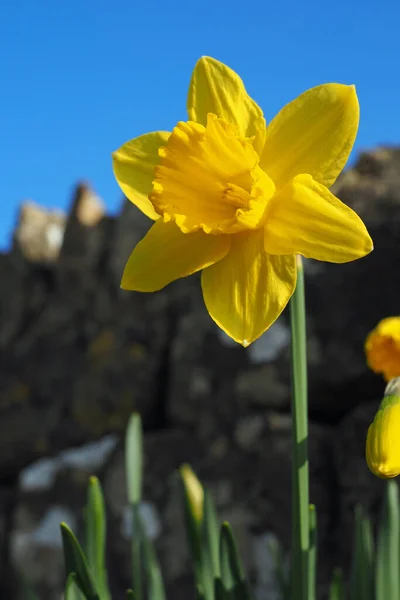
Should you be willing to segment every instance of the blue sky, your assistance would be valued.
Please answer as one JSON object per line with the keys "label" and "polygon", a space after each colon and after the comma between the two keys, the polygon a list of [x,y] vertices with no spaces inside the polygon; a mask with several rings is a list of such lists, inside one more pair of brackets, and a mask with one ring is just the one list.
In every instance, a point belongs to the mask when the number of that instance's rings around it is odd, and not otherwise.
{"label": "blue sky", "polygon": [[0,4],[0,249],[7,246],[21,200],[29,198],[47,207],[68,208],[74,183],[86,179],[105,201],[110,212],[115,212],[121,204],[121,194],[112,174],[110,153],[125,141],[147,131],[172,128],[177,121],[184,118],[187,87],[194,64],[201,55],[211,55],[229,65],[241,75],[249,92],[261,105],[268,121],[285,104],[307,88],[329,81],[356,84],[361,106],[361,122],[355,151],[384,143],[400,143],[400,100],[398,27],[400,12],[399,0],[337,0],[328,2],[321,0],[283,0],[272,2],[264,0],[204,0],[200,2],[177,0],[58,0],[3,0]]}

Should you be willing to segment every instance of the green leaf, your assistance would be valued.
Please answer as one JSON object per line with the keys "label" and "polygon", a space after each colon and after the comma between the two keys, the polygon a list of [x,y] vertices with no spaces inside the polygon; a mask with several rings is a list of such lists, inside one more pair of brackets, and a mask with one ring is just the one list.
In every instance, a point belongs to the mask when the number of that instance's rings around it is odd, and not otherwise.
{"label": "green leaf", "polygon": [[350,590],[352,600],[373,600],[373,550],[372,527],[370,521],[363,513],[361,506],[357,505],[355,511],[355,530],[353,554],[353,559]]}
{"label": "green leaf", "polygon": [[309,536],[309,554],[308,558],[309,578],[308,586],[309,588],[309,600],[315,600],[316,596],[316,568],[317,546],[317,515],[315,505],[310,504],[309,509],[309,527],[310,531]]}
{"label": "green leaf", "polygon": [[99,481],[96,477],[91,477],[89,480],[87,505],[86,516],[86,550],[89,567],[97,587],[101,600],[110,600],[111,596],[108,587],[105,560],[106,530],[106,519],[103,495]]}
{"label": "green leaf", "polygon": [[338,568],[334,570],[334,571],[329,593],[329,600],[345,600],[345,591],[343,575],[342,570]]}
{"label": "green leaf", "polygon": [[362,540],[364,552],[364,564],[365,574],[364,581],[366,582],[364,585],[364,593],[363,600],[374,600],[374,577],[375,555],[372,524],[370,520],[367,516],[363,515],[362,524]]}
{"label": "green leaf", "polygon": [[126,596],[127,600],[134,600],[135,598],[134,592],[130,589],[126,591]]}
{"label": "green leaf", "polygon": [[219,554],[220,534],[220,525],[211,495],[208,490],[204,490],[203,515],[203,519],[201,525],[201,530],[202,564],[204,593],[206,600],[214,600],[215,594],[215,579],[220,577],[220,558]]}
{"label": "green leaf", "polygon": [[213,578],[220,576],[220,562],[219,549],[220,525],[212,497],[208,490],[204,490],[204,513],[202,525],[202,544],[207,554],[210,558],[210,565],[212,570]]}
{"label": "green leaf", "polygon": [[399,493],[397,484],[394,480],[387,482],[383,511],[383,515],[380,524],[378,536],[376,559],[376,595],[375,600],[398,600],[400,593],[399,567],[400,541]]}
{"label": "green leaf", "polygon": [[131,506],[132,514],[132,541],[131,545],[132,561],[133,587],[136,600],[142,600],[144,596],[143,593],[143,575],[142,570],[143,566],[142,557],[142,543],[140,521],[140,504],[134,504]]}
{"label": "green leaf", "polygon": [[204,491],[199,481],[196,476],[188,465],[183,465],[180,469],[180,473],[182,485],[184,510],[187,538],[192,557],[192,561],[195,583],[198,593],[204,594],[204,585],[202,556],[201,529]]}
{"label": "green leaf", "polygon": [[65,589],[65,600],[86,600],[86,596],[81,592],[77,582],[76,574],[71,572],[68,577]]}
{"label": "green leaf", "polygon": [[244,572],[233,535],[230,525],[226,522],[221,526],[220,547],[221,581],[224,590],[230,592],[229,597],[236,600],[249,600],[251,598],[247,582],[245,578]]}
{"label": "green leaf", "polygon": [[76,538],[70,528],[65,523],[61,523],[61,528],[64,556],[67,578],[71,573],[75,573],[76,577],[76,581],[80,588],[88,600],[100,600],[91,575],[88,566],[85,556]]}
{"label": "green leaf", "polygon": [[24,600],[39,600],[37,596],[31,586],[22,572],[17,572],[18,583],[18,587],[19,597],[21,596]]}
{"label": "green leaf", "polygon": [[232,596],[232,591],[224,588],[221,578],[216,578],[214,584],[214,594],[215,600],[231,600]]}
{"label": "green leaf", "polygon": [[284,553],[281,545],[278,539],[275,536],[269,540],[269,546],[272,556],[275,568],[275,572],[277,581],[279,588],[280,594],[283,600],[290,600],[290,582],[287,575],[284,563]]}
{"label": "green leaf", "polygon": [[125,449],[126,457],[126,470],[128,499],[130,504],[139,504],[142,498],[142,484],[143,462],[143,438],[141,418],[139,414],[135,413],[131,415],[127,428]]}
{"label": "green leaf", "polygon": [[144,524],[139,514],[140,536],[143,547],[143,562],[146,575],[148,598],[152,600],[165,600],[165,591],[160,567],[153,545],[147,536],[145,532]]}
{"label": "green leaf", "polygon": [[222,581],[227,589],[231,588],[234,584],[243,580],[244,576],[243,568],[238,553],[236,545],[230,525],[226,522],[223,522],[221,529],[220,547],[221,559],[221,571]]}
{"label": "green leaf", "polygon": [[127,428],[125,445],[126,461],[126,472],[128,499],[132,510],[132,544],[131,548],[132,556],[132,563],[133,585],[136,600],[143,600],[142,577],[142,566],[141,545],[139,519],[139,508],[142,497],[143,455],[143,436],[141,419],[139,414],[135,413],[131,415]]}

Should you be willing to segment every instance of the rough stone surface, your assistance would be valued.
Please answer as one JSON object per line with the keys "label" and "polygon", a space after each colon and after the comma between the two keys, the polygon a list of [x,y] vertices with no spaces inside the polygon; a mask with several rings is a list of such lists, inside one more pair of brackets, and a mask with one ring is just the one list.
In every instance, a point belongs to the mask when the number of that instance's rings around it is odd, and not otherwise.
{"label": "rough stone surface", "polygon": [[113,221],[105,215],[105,209],[103,201],[85,184],[81,183],[77,187],[73,199],[70,214],[66,226],[60,257],[60,267],[67,267],[83,271],[97,271],[104,256],[104,252],[107,248],[107,241]]}
{"label": "rough stone surface", "polygon": [[66,216],[63,211],[57,210],[49,211],[30,201],[22,203],[18,219],[18,223],[14,235],[14,244],[28,260],[39,262],[52,262],[57,259],[63,242],[66,220]]}
{"label": "rough stone surface", "polygon": [[[129,540],[132,526],[127,508],[123,452],[120,444],[129,413],[138,409],[144,422],[146,466],[142,512],[148,533],[153,538],[165,575],[170,598],[194,598],[183,524],[177,467],[189,462],[213,494],[221,517],[232,522],[252,584],[260,600],[278,600],[269,545],[276,535],[283,544],[287,559],[290,545],[290,331],[287,311],[262,338],[245,350],[228,339],[210,319],[202,303],[199,276],[181,280],[154,294],[130,294],[119,289],[120,276],[129,254],[151,224],[126,200],[119,217],[106,216],[102,202],[85,183],[78,185],[68,217],[58,223],[63,229],[57,252],[50,248],[47,230],[55,216],[42,209],[22,208],[11,251],[0,255],[0,541],[0,598],[16,600],[16,573],[23,573],[42,600],[60,600],[62,585],[62,556],[55,524],[64,514],[79,530],[89,473],[99,474],[104,487],[108,510],[110,584],[116,599],[130,582]],[[311,501],[318,505],[319,547],[318,578],[322,599],[333,567],[338,564],[349,570],[354,506],[360,501],[377,519],[384,485],[368,472],[364,459],[365,434],[385,387],[381,378],[367,371],[363,351],[364,338],[382,317],[399,313],[400,284],[397,277],[399,257],[400,149],[383,148],[365,154],[335,183],[334,192],[358,211],[365,221],[375,242],[375,251],[363,260],[339,266],[305,260],[308,321]]]}

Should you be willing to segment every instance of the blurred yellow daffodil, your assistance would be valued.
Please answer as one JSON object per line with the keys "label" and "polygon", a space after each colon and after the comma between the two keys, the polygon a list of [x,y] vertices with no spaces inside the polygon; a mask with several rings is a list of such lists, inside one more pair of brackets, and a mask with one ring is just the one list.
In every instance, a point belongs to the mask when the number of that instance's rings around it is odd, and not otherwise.
{"label": "blurred yellow daffodil", "polygon": [[368,365],[375,373],[382,373],[386,381],[390,381],[393,378],[400,376],[400,317],[388,317],[379,322],[375,329],[368,335],[365,344],[365,349]]}
{"label": "blurred yellow daffodil", "polygon": [[385,391],[385,396],[375,417],[373,422],[369,427],[367,435],[366,448],[366,458],[368,466],[372,473],[383,479],[397,477],[400,473],[400,378],[396,378],[389,383]]}
{"label": "blurred yellow daffodil", "polygon": [[189,121],[180,121],[171,133],[160,131],[142,135],[126,143],[112,155],[114,172],[122,191],[142,212],[155,221],[146,236],[135,247],[125,267],[121,285],[123,289],[150,292],[158,290],[175,280],[202,270],[201,281],[204,300],[211,317],[234,340],[246,346],[259,337],[280,315],[293,293],[296,283],[295,253],[311,258],[338,263],[352,261],[369,253],[373,249],[372,241],[361,219],[328,190],[346,163],[355,139],[359,118],[359,106],[354,86],[327,84],[310,89],[284,107],[267,127],[261,108],[249,96],[240,77],[228,67],[212,58],[202,57],[196,64],[190,83],[187,104]]}
{"label": "blurred yellow daffodil", "polygon": [[199,523],[202,521],[204,508],[204,488],[189,465],[185,464],[180,468],[180,473],[182,479],[189,508],[195,520]]}

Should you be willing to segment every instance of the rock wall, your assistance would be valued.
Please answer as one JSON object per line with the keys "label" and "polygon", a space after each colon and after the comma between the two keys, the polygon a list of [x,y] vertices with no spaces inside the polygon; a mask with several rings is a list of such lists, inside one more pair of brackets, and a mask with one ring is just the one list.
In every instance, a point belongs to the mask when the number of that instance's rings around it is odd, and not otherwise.
{"label": "rock wall", "polygon": [[[222,517],[231,521],[240,542],[259,599],[277,600],[268,554],[268,539],[277,534],[288,550],[290,539],[290,451],[289,326],[286,312],[263,337],[247,349],[237,346],[218,330],[204,309],[197,276],[176,282],[157,294],[126,293],[119,289],[120,274],[130,252],[150,224],[128,201],[117,218],[106,216],[102,201],[84,184],[77,186],[69,216],[45,211],[31,203],[23,205],[10,252],[0,255],[0,548],[0,596],[6,600],[17,598],[12,572],[22,573],[43,600],[59,599],[63,572],[58,524],[61,519],[79,526],[88,474],[97,473],[104,484],[109,512],[109,559],[111,583],[116,595],[129,584],[129,528],[121,440],[129,413],[138,409],[144,421],[146,464],[144,517],[158,550],[172,599],[193,598],[189,561],[184,538],[176,471],[182,462],[188,462],[211,489]],[[309,343],[311,500],[317,505],[320,549],[318,573],[322,598],[333,565],[349,566],[354,505],[359,501],[376,516],[384,484],[369,474],[364,461],[364,435],[385,387],[381,378],[367,371],[363,351],[363,339],[381,318],[400,313],[400,281],[397,276],[400,253],[400,149],[382,148],[364,154],[335,184],[334,192],[362,215],[376,244],[373,254],[347,266],[305,261]]]}

